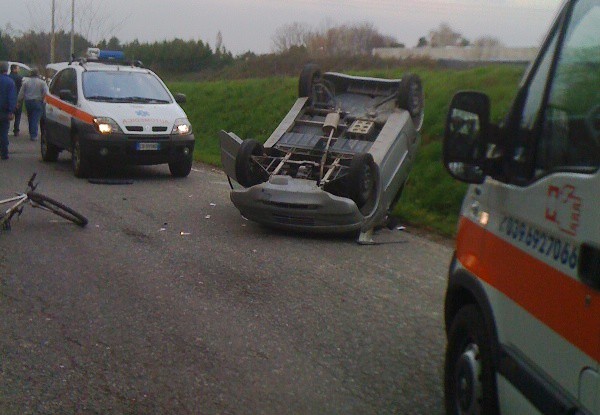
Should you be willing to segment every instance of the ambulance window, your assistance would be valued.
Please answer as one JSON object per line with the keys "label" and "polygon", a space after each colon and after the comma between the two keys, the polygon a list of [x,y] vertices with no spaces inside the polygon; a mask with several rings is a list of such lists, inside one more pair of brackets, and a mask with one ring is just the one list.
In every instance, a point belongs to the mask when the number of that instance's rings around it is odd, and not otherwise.
{"label": "ambulance window", "polygon": [[548,103],[544,115],[540,140],[538,144],[536,162],[536,171],[539,176],[553,170],[566,171],[596,171],[600,165],[600,0],[580,0],[574,8],[554,75],[551,81]]}
{"label": "ambulance window", "polygon": [[558,27],[554,27],[542,53],[532,70],[534,71],[526,87],[525,94],[518,110],[519,122],[517,132],[509,138],[508,155],[506,168],[513,177],[514,182],[530,181],[532,172],[532,161],[536,148],[536,138],[539,134],[540,117],[544,95],[548,82],[550,71],[558,42],[559,31]]}
{"label": "ambulance window", "polygon": [[52,82],[50,86],[50,92],[54,95],[58,96],[63,82],[62,79],[66,71],[61,71],[63,72],[60,72],[54,77]]}
{"label": "ambulance window", "polygon": [[523,109],[520,128],[523,131],[531,132],[535,125],[541,106],[544,90],[546,86],[549,72],[557,42],[558,32],[555,31],[553,38],[546,50],[534,77],[531,82],[528,89],[527,96]]}
{"label": "ambulance window", "polygon": [[65,69],[57,75],[52,83],[50,91],[54,95],[58,96],[60,91],[66,89],[71,91],[75,97],[77,97],[76,74],[74,69]]}

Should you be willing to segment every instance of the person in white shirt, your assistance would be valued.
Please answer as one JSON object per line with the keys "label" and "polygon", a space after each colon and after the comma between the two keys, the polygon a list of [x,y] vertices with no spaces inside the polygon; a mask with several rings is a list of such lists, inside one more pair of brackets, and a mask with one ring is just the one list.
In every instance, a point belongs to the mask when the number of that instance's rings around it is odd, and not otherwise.
{"label": "person in white shirt", "polygon": [[44,99],[48,91],[48,85],[39,77],[39,73],[35,68],[31,72],[29,77],[24,80],[18,96],[18,105],[24,101],[27,112],[30,138],[33,141],[37,140],[40,120],[44,109]]}

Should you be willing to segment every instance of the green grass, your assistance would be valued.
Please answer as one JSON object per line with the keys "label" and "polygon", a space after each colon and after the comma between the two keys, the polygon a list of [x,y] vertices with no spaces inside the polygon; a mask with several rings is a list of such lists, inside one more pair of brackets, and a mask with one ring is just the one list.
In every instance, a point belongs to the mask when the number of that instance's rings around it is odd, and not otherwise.
{"label": "green grass", "polygon": [[[505,115],[516,93],[518,83],[524,71],[522,67],[499,65],[466,70],[414,69],[410,71],[420,75],[423,81],[425,96],[425,117],[422,131],[423,142],[408,184],[395,212],[402,221],[421,226],[448,236],[455,234],[457,216],[466,186],[454,180],[445,172],[441,160],[441,144],[448,107],[453,94],[461,90],[479,90],[488,94],[492,102],[492,119],[497,122]],[[232,131],[242,138],[254,138],[262,142],[268,138],[295,101],[297,96],[297,78],[274,77],[265,79],[235,80],[211,82],[171,82],[169,86],[173,92],[181,92],[187,94],[187,103],[183,106],[193,126],[196,139],[195,159],[209,164],[220,165],[218,134],[220,130]],[[379,70],[358,73],[362,75],[386,78],[401,78],[404,72],[392,70],[386,71]]]}

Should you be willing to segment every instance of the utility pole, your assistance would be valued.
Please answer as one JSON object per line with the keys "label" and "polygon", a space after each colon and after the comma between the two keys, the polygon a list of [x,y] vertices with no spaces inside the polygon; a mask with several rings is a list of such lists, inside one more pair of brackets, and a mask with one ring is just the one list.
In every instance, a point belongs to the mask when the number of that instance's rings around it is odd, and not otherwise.
{"label": "utility pole", "polygon": [[50,54],[50,62],[54,64],[55,58],[55,0],[52,0],[51,13],[51,33]]}
{"label": "utility pole", "polygon": [[73,56],[75,51],[74,48],[74,19],[75,13],[74,9],[75,5],[75,0],[72,0],[71,21],[71,26],[70,47],[70,60],[72,56]]}

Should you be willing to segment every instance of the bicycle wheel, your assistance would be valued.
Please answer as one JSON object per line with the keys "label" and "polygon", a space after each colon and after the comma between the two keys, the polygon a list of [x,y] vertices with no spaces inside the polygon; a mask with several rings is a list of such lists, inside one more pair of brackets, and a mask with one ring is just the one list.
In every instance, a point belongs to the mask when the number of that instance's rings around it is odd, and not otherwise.
{"label": "bicycle wheel", "polygon": [[87,218],[70,208],[42,194],[30,192],[27,195],[31,201],[35,203],[39,207],[45,210],[47,210],[72,222],[81,227],[86,226],[88,222]]}

